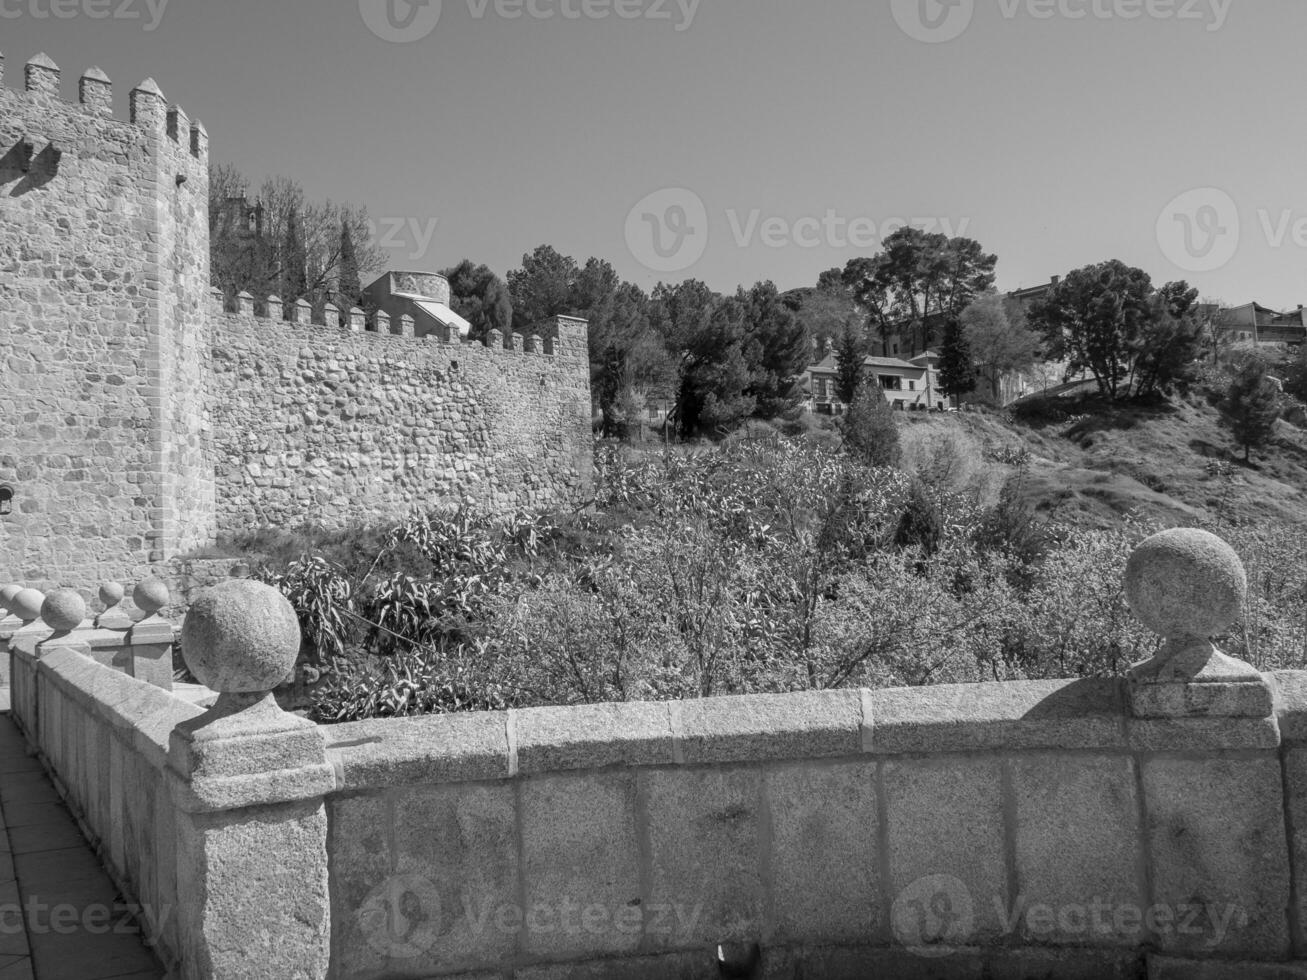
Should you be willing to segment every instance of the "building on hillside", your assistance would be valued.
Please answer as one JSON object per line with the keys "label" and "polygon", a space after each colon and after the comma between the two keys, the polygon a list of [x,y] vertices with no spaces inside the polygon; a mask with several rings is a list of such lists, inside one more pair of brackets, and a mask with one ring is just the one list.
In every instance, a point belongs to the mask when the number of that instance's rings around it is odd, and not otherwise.
{"label": "building on hillside", "polygon": [[414,336],[421,338],[434,334],[444,339],[468,338],[470,323],[452,309],[450,284],[445,276],[432,273],[406,272],[387,272],[364,290],[364,298],[368,306],[388,314],[392,324],[398,324],[403,316],[411,316],[414,322]]}
{"label": "building on hillside", "polygon": [[1230,339],[1236,343],[1250,343],[1262,345],[1276,345],[1283,344],[1299,346],[1307,342],[1307,326],[1303,305],[1288,313],[1281,313],[1254,302],[1235,307],[1227,308],[1221,311],[1222,326],[1230,333]]}
{"label": "building on hillside", "polygon": [[[893,408],[906,411],[942,411],[955,407],[955,401],[940,392],[938,371],[939,355],[932,350],[908,360],[891,357],[867,356],[864,361],[864,379],[873,380],[878,385]],[[838,361],[834,354],[829,354],[818,363],[811,366],[805,376],[805,387],[809,394],[807,406],[815,414],[841,415],[848,409],[838,396]]]}

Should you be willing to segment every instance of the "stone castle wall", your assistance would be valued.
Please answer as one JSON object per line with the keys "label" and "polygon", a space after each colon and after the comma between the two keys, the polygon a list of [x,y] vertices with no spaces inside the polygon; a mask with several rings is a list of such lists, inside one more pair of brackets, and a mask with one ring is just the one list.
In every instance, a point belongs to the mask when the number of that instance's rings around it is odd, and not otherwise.
{"label": "stone castle wall", "polygon": [[356,311],[325,326],[296,309],[297,323],[255,317],[247,296],[228,314],[209,292],[208,135],[147,80],[130,92],[128,120],[114,117],[112,83],[95,68],[80,79],[77,103],[61,99],[61,71],[44,55],[25,65],[23,92],[6,86],[0,56],[0,486],[13,488],[12,513],[0,514],[0,579],[93,591],[102,579],[141,579],[212,543],[219,534],[262,525],[335,527],[402,516],[414,507],[467,499],[494,509],[579,502],[590,475],[590,405],[585,323],[565,318],[542,328],[545,338],[494,338],[491,347],[402,336],[406,324],[373,323],[369,334]]}
{"label": "stone castle wall", "polygon": [[400,518],[415,507],[441,502],[470,502],[495,510],[562,505],[578,500],[589,480],[590,443],[588,365],[584,322],[560,318],[548,338],[513,338],[515,349],[387,334],[226,314],[211,318],[210,402],[217,465],[219,532],[312,522],[329,528]]}

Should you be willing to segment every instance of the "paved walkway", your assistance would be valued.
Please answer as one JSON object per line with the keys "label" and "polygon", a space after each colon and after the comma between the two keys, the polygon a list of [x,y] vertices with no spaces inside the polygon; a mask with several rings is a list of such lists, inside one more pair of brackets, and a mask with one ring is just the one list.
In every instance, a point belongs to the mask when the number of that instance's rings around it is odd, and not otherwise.
{"label": "paved walkway", "polygon": [[164,972],[145,944],[126,906],[39,763],[28,755],[26,743],[8,713],[0,713],[0,980],[162,980]]}

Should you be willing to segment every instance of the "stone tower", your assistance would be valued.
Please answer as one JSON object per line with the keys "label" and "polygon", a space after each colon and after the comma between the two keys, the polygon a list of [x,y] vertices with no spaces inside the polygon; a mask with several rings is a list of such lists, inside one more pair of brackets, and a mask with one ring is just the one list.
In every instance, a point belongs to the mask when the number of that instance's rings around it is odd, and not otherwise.
{"label": "stone tower", "polygon": [[112,82],[95,68],[80,77],[76,102],[61,98],[61,71],[43,54],[26,63],[22,92],[6,86],[0,54],[0,365],[7,382],[0,390],[0,497],[11,497],[0,513],[0,581],[93,582],[101,576],[131,577],[148,573],[148,567],[213,539],[214,529],[214,468],[204,402],[204,381],[209,355],[205,324],[209,277],[207,135],[147,79],[130,92],[127,120],[114,117]]}

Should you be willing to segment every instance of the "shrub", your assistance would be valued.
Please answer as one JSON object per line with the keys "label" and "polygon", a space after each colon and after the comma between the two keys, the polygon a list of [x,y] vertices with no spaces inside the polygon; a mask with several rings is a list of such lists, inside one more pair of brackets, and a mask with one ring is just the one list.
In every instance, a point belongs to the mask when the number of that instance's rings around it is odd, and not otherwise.
{"label": "shrub", "polygon": [[865,381],[859,388],[842,422],[845,445],[851,455],[870,466],[896,466],[900,457],[900,442],[897,424],[891,407],[878,386]]}

